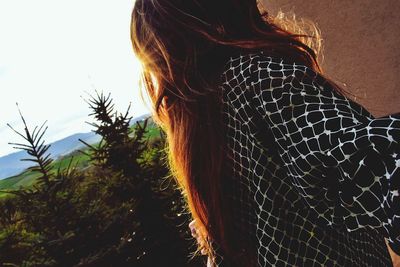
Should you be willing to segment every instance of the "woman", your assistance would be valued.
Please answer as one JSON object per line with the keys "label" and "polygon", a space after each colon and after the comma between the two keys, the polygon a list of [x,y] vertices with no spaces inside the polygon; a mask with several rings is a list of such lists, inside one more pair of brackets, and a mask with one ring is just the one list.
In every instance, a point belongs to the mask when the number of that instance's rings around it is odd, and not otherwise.
{"label": "woman", "polygon": [[323,76],[317,60],[316,51],[308,45],[312,37],[292,33],[284,29],[287,25],[271,19],[266,12],[261,13],[256,0],[136,0],[132,16],[132,38],[134,51],[143,64],[143,82],[152,102],[155,118],[167,133],[171,167],[181,186],[196,224],[196,233],[202,250],[209,255],[210,265],[221,266],[392,266],[384,238],[388,239],[393,250],[399,254],[400,234],[400,115],[374,118],[364,108],[348,99],[335,83]]}

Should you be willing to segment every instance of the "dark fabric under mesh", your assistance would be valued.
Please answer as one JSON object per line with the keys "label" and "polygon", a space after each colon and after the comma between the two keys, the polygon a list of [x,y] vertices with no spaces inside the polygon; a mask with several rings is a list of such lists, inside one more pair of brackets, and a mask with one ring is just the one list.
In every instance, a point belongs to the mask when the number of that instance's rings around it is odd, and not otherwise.
{"label": "dark fabric under mesh", "polygon": [[[235,226],[239,235],[248,235],[256,242],[258,262],[260,266],[393,266],[384,239],[386,237],[393,247],[400,245],[400,143],[400,114],[375,118],[360,105],[350,100],[332,88],[323,77],[307,67],[268,56],[261,52],[231,58],[222,74],[223,114],[233,175],[232,182],[234,189],[230,200],[235,210]],[[217,249],[216,265],[225,266],[223,256]]]}

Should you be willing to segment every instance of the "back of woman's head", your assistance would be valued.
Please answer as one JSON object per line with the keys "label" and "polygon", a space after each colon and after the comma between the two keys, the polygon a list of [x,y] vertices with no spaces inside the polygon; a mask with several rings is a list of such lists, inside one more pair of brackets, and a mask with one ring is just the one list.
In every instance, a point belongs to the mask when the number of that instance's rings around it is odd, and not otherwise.
{"label": "back of woman's head", "polygon": [[134,52],[142,63],[144,86],[152,101],[154,117],[166,131],[168,139],[170,162],[174,174],[187,198],[189,209],[202,226],[204,233],[221,246],[222,251],[232,259],[237,257],[237,261],[241,266],[248,265],[255,260],[249,255],[241,257],[239,251],[249,250],[252,244],[239,244],[230,221],[229,206],[224,195],[224,175],[223,164],[226,160],[224,133],[221,129],[219,79],[222,69],[229,58],[240,53],[261,50],[271,55],[281,57],[294,62],[298,62],[317,70],[319,69],[314,50],[303,42],[307,36],[292,33],[286,30],[287,22],[278,27],[266,12],[261,13],[258,2],[254,0],[136,0],[132,16],[131,34]]}
{"label": "back of woman's head", "polygon": [[[261,48],[303,63],[309,65],[315,66],[314,51],[302,43],[295,36],[276,26],[269,18],[267,13],[260,14],[257,0],[137,0],[132,15],[132,39],[135,52],[144,65],[145,69],[151,69],[154,75],[159,76],[160,82],[181,83],[189,82],[192,74],[197,71],[197,78],[201,79],[207,76],[207,80],[218,74],[215,70],[232,55],[232,50],[244,49],[248,50]],[[196,90],[188,92],[171,92],[184,99],[190,98],[190,94],[196,95],[203,93]]]}

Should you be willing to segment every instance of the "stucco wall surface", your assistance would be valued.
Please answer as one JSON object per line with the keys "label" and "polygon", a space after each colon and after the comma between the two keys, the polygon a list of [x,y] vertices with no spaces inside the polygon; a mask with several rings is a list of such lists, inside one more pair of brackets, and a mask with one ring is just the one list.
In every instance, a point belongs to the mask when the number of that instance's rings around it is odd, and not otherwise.
{"label": "stucco wall surface", "polygon": [[321,30],[324,44],[324,60],[322,66],[326,74],[335,80],[347,85],[346,89],[355,95],[354,99],[366,107],[374,116],[380,116],[391,113],[400,112],[400,1],[396,0],[358,0],[354,1],[346,0],[264,0],[265,7],[269,10],[271,14],[275,14],[280,9],[285,12],[293,11],[297,16],[313,20]]}

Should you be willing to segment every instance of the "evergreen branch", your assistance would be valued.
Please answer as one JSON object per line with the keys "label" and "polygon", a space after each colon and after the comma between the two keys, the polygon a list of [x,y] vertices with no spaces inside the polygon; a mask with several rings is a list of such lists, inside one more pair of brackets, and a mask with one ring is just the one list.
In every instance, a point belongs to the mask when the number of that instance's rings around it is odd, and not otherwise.
{"label": "evergreen branch", "polygon": [[[93,146],[89,144],[81,139],[78,139],[78,140],[88,147],[93,150],[94,150],[98,149]],[[81,152],[86,155],[87,155],[89,154],[83,151],[79,150]]]}
{"label": "evergreen branch", "polygon": [[38,131],[37,132],[36,134],[35,130],[39,127],[36,126],[32,134],[33,139],[36,139],[37,137],[37,133],[38,135],[42,130],[42,135],[38,138],[40,139],[42,138],[44,133],[46,132],[48,127],[46,125],[46,128],[43,132],[42,129],[47,122],[46,120],[40,127]]}
{"label": "evergreen branch", "polygon": [[11,129],[25,140],[29,144],[12,143],[10,144],[15,145],[15,148],[26,151],[32,158],[26,158],[21,161],[30,161],[35,163],[37,165],[28,169],[41,173],[39,180],[42,180],[48,187],[50,180],[51,174],[50,174],[52,159],[50,158],[50,154],[45,155],[51,145],[45,145],[45,143],[42,139],[44,135],[48,128],[47,125],[44,129],[44,127],[47,122],[46,120],[38,129],[37,125],[34,129],[32,133],[30,132],[25,119],[17,103],[18,112],[23,123],[25,135],[15,129],[9,124],[7,124]]}
{"label": "evergreen branch", "polygon": [[[7,126],[17,134],[25,140],[28,141],[26,137],[22,134],[16,130],[8,123],[7,122]],[[14,143],[10,143],[8,144],[12,144]]]}
{"label": "evergreen branch", "polygon": [[24,150],[29,149],[30,151],[31,146],[29,145],[18,143],[7,143],[10,145],[14,145],[14,147],[12,148]]}
{"label": "evergreen branch", "polygon": [[[42,128],[43,127],[41,127],[36,136],[33,137],[33,140],[37,140],[36,145],[37,146],[39,142],[43,137],[43,136],[47,130],[48,128],[48,126],[46,126],[46,127],[41,133],[39,137],[38,136]],[[44,141],[43,142],[44,144]]]}

